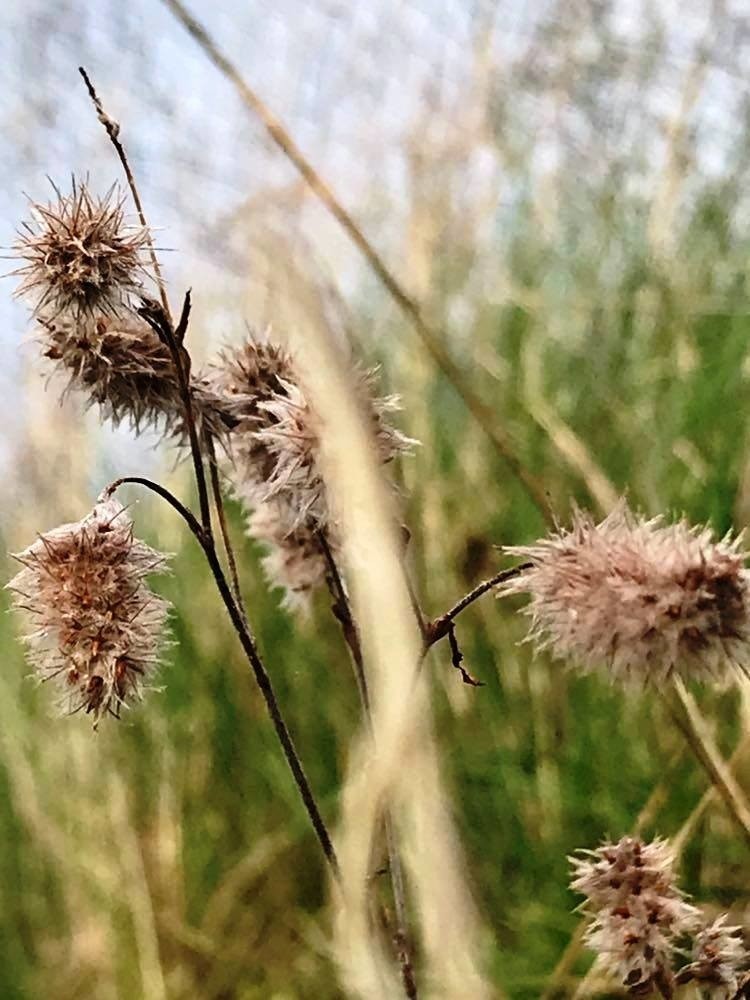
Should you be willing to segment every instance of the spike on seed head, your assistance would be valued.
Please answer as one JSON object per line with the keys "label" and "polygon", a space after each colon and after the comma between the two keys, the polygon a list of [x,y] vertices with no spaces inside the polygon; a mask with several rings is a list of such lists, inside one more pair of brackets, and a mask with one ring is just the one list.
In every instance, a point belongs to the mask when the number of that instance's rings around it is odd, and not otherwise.
{"label": "spike on seed head", "polygon": [[530,637],[541,648],[550,648],[555,656],[576,660],[586,671],[606,666],[613,679],[644,683],[662,681],[677,673],[687,679],[724,681],[733,671],[747,673],[750,666],[750,573],[745,569],[740,537],[715,540],[708,527],[690,527],[684,520],[667,525],[659,518],[648,520],[634,515],[623,501],[598,525],[589,515],[576,510],[572,525],[533,545],[507,548],[508,553],[530,561],[532,566],[498,588],[498,594],[528,593],[531,598],[527,611],[533,621]]}
{"label": "spike on seed head", "polygon": [[124,198],[115,184],[102,198],[91,195],[86,184],[73,178],[71,194],[64,195],[55,187],[56,201],[45,204],[32,202],[32,221],[24,224],[13,249],[16,256],[25,262],[15,273],[23,278],[16,295],[28,297],[33,302],[35,314],[53,318],[68,312],[75,321],[99,314],[116,314],[126,305],[128,296],[140,290],[143,271],[143,253],[149,241],[149,232],[144,227],[127,225],[125,221]]}
{"label": "spike on seed head", "polygon": [[677,978],[679,982],[695,981],[710,1000],[731,1000],[738,995],[744,978],[742,971],[750,961],[750,955],[744,945],[742,930],[739,926],[727,925],[727,915],[723,914],[702,929],[695,937],[691,963],[681,970]]}
{"label": "spike on seed head", "polygon": [[52,680],[60,689],[61,699],[68,712],[83,710],[94,717],[95,725],[105,713],[119,717],[122,708],[140,699],[143,686],[156,667],[169,605],[151,592],[145,582],[146,575],[163,570],[165,557],[133,537],[133,526],[123,507],[114,499],[99,502],[81,522],[69,523],[40,536],[33,544],[16,556],[23,568],[6,586],[14,593],[14,605],[25,614],[28,630],[25,638],[31,660],[42,680]]}

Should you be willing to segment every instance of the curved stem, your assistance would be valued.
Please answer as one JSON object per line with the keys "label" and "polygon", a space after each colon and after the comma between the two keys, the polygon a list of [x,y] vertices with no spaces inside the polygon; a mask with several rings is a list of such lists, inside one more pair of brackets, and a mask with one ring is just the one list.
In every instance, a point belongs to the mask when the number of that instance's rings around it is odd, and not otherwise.
{"label": "curved stem", "polygon": [[500,572],[479,584],[462,598],[451,608],[438,618],[426,625],[425,632],[425,644],[427,648],[450,633],[452,624],[463,611],[478,599],[498,585],[519,575],[531,567],[531,563],[527,562]]}
{"label": "curved stem", "polygon": [[209,461],[209,472],[212,494],[224,550],[226,555],[234,598],[245,623],[247,626],[247,615],[242,595],[238,569],[227,521],[213,437],[209,431],[204,428],[203,437]]}
{"label": "curved stem", "polygon": [[102,493],[102,497],[110,497],[119,486],[129,483],[144,486],[161,497],[180,514],[200,544],[206,557],[220,595],[253,672],[255,680],[263,697],[284,754],[313,827],[327,861],[335,878],[339,878],[339,866],[331,838],[321,814],[290,733],[283,717],[270,677],[258,652],[248,626],[234,598],[218,557],[213,539],[188,508],[167,489],[146,478],[134,476],[120,478],[109,485]]}

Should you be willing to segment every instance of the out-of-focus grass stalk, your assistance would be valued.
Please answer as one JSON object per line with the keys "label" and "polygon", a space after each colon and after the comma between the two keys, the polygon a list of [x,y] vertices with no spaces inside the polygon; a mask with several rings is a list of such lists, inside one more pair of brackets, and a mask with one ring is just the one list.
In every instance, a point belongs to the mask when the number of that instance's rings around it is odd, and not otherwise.
{"label": "out-of-focus grass stalk", "polygon": [[334,947],[346,986],[357,996],[373,1000],[398,995],[394,973],[371,920],[368,902],[374,837],[385,806],[390,808],[404,857],[408,884],[419,923],[423,961],[419,977],[422,996],[481,999],[493,995],[480,967],[478,925],[464,878],[460,853],[439,773],[437,748],[432,731],[426,676],[414,677],[421,650],[421,638],[410,606],[391,496],[382,479],[361,414],[349,388],[341,356],[319,321],[314,297],[298,287],[286,303],[294,309],[285,326],[294,333],[293,346],[298,354],[311,404],[320,417],[321,460],[331,500],[340,525],[346,569],[371,692],[373,740],[364,730],[353,747],[342,797],[342,818],[338,841],[343,886],[337,899]]}

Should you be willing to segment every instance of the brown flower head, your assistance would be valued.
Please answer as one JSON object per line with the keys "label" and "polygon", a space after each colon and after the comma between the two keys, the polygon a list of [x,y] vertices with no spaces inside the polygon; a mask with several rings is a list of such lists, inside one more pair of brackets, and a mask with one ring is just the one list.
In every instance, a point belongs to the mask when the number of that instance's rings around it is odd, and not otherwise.
{"label": "brown flower head", "polygon": [[709,528],[689,526],[684,520],[671,524],[636,517],[623,502],[598,525],[589,515],[576,510],[571,530],[560,529],[551,537],[533,545],[505,549],[509,553],[531,562],[531,567],[499,587],[499,594],[530,593],[531,639],[560,658],[572,658],[588,671],[605,665],[615,680],[660,681],[676,673],[687,678],[722,680],[734,670],[747,673],[750,662],[750,590],[739,538],[715,540]]}
{"label": "brown flower head", "polygon": [[[230,448],[234,462],[233,479],[236,494],[250,507],[271,500],[280,500],[293,516],[293,525],[299,527],[313,521],[320,525],[328,525],[330,518],[319,462],[319,422],[308,401],[291,355],[265,336],[252,337],[237,350],[225,352],[215,369],[210,385],[217,393],[225,395],[237,425],[231,435]],[[389,424],[387,414],[400,408],[394,396],[378,398],[373,394],[376,372],[354,369],[353,376],[357,393],[372,422],[373,432],[381,461],[385,463],[415,444]]]}
{"label": "brown flower head", "polygon": [[677,978],[678,982],[694,981],[699,984],[704,995],[712,1000],[731,1000],[737,995],[744,978],[742,971],[747,967],[750,957],[744,945],[742,927],[726,925],[728,915],[724,914],[700,931],[695,938],[691,964],[682,969]]}
{"label": "brown flower head", "polygon": [[205,376],[206,387],[221,399],[234,420],[234,427],[229,446],[234,467],[232,477],[234,487],[238,497],[251,509],[265,491],[265,484],[275,465],[275,459],[257,435],[268,419],[262,407],[281,390],[281,381],[292,377],[292,359],[283,347],[273,342],[267,330],[264,334],[251,334],[240,347],[223,351],[218,360],[208,370]]}
{"label": "brown flower head", "polygon": [[[256,433],[256,438],[274,459],[274,465],[267,478],[263,498],[282,497],[296,511],[297,523],[303,523],[311,519],[321,525],[329,524],[330,514],[319,460],[320,440],[319,420],[308,401],[301,385],[280,379],[280,390],[259,408],[265,413],[265,423]],[[369,418],[379,460],[385,465],[399,454],[410,451],[416,442],[403,435],[388,422],[388,414],[400,409],[397,396],[377,397],[372,393],[377,371],[353,368],[354,387],[364,412]]]}
{"label": "brown flower head", "polygon": [[[186,440],[183,403],[175,367],[169,350],[149,324],[132,313],[123,312],[116,315],[101,314],[74,319],[64,313],[54,319],[40,318],[42,352],[68,380],[67,389],[82,391],[89,405],[98,404],[104,417],[116,424],[127,419],[136,431],[145,426],[161,427],[180,441]],[[193,405],[199,422],[206,422],[215,436],[226,432],[222,401],[204,380],[197,378],[191,381]]]}
{"label": "brown flower head", "polygon": [[675,881],[673,855],[666,841],[658,840],[648,843],[632,837],[624,837],[617,843],[606,843],[593,852],[582,852],[582,856],[570,859],[573,866],[571,888],[587,897],[586,908],[593,918],[586,935],[587,945],[598,954],[606,968],[634,995],[648,995],[657,989],[669,997],[672,980],[671,968],[675,939],[695,926],[699,912],[686,902]]}
{"label": "brown flower head", "polygon": [[[317,532],[308,525],[297,525],[293,514],[282,501],[270,500],[258,504],[248,520],[248,535],[262,544],[267,551],[262,561],[265,574],[271,586],[281,588],[284,592],[282,606],[293,612],[309,613],[311,595],[317,588],[325,583],[328,567]],[[338,551],[336,545],[329,537],[328,542],[334,555]]]}
{"label": "brown flower head", "polygon": [[24,223],[14,248],[16,255],[26,263],[15,272],[24,277],[17,294],[30,296],[36,313],[53,318],[66,311],[75,319],[118,312],[129,294],[138,290],[141,285],[143,251],[149,240],[148,230],[125,224],[124,199],[115,185],[102,199],[92,195],[84,182],[73,180],[71,193],[65,196],[55,187],[56,201],[48,204],[32,203],[32,222]]}
{"label": "brown flower head", "polygon": [[114,498],[97,502],[92,512],[80,522],[67,524],[40,536],[36,542],[16,556],[23,568],[7,586],[14,593],[14,605],[25,614],[30,629],[25,637],[30,659],[43,680],[51,679],[60,687],[65,707],[70,713],[83,709],[97,721],[106,713],[119,717],[121,708],[140,698],[143,685],[156,667],[169,605],[150,591],[144,577],[164,568],[165,557],[133,537],[132,522],[121,505]]}

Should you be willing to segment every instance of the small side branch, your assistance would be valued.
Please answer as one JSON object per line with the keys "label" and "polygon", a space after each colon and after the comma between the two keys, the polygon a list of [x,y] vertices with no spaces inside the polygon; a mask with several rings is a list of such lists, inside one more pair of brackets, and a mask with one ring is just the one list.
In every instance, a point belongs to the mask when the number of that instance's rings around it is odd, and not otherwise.
{"label": "small side branch", "polygon": [[428,648],[451,632],[456,618],[468,607],[495,587],[519,575],[531,567],[531,563],[527,562],[498,573],[478,585],[463,597],[451,608],[438,618],[427,624],[425,631],[425,644]]}

